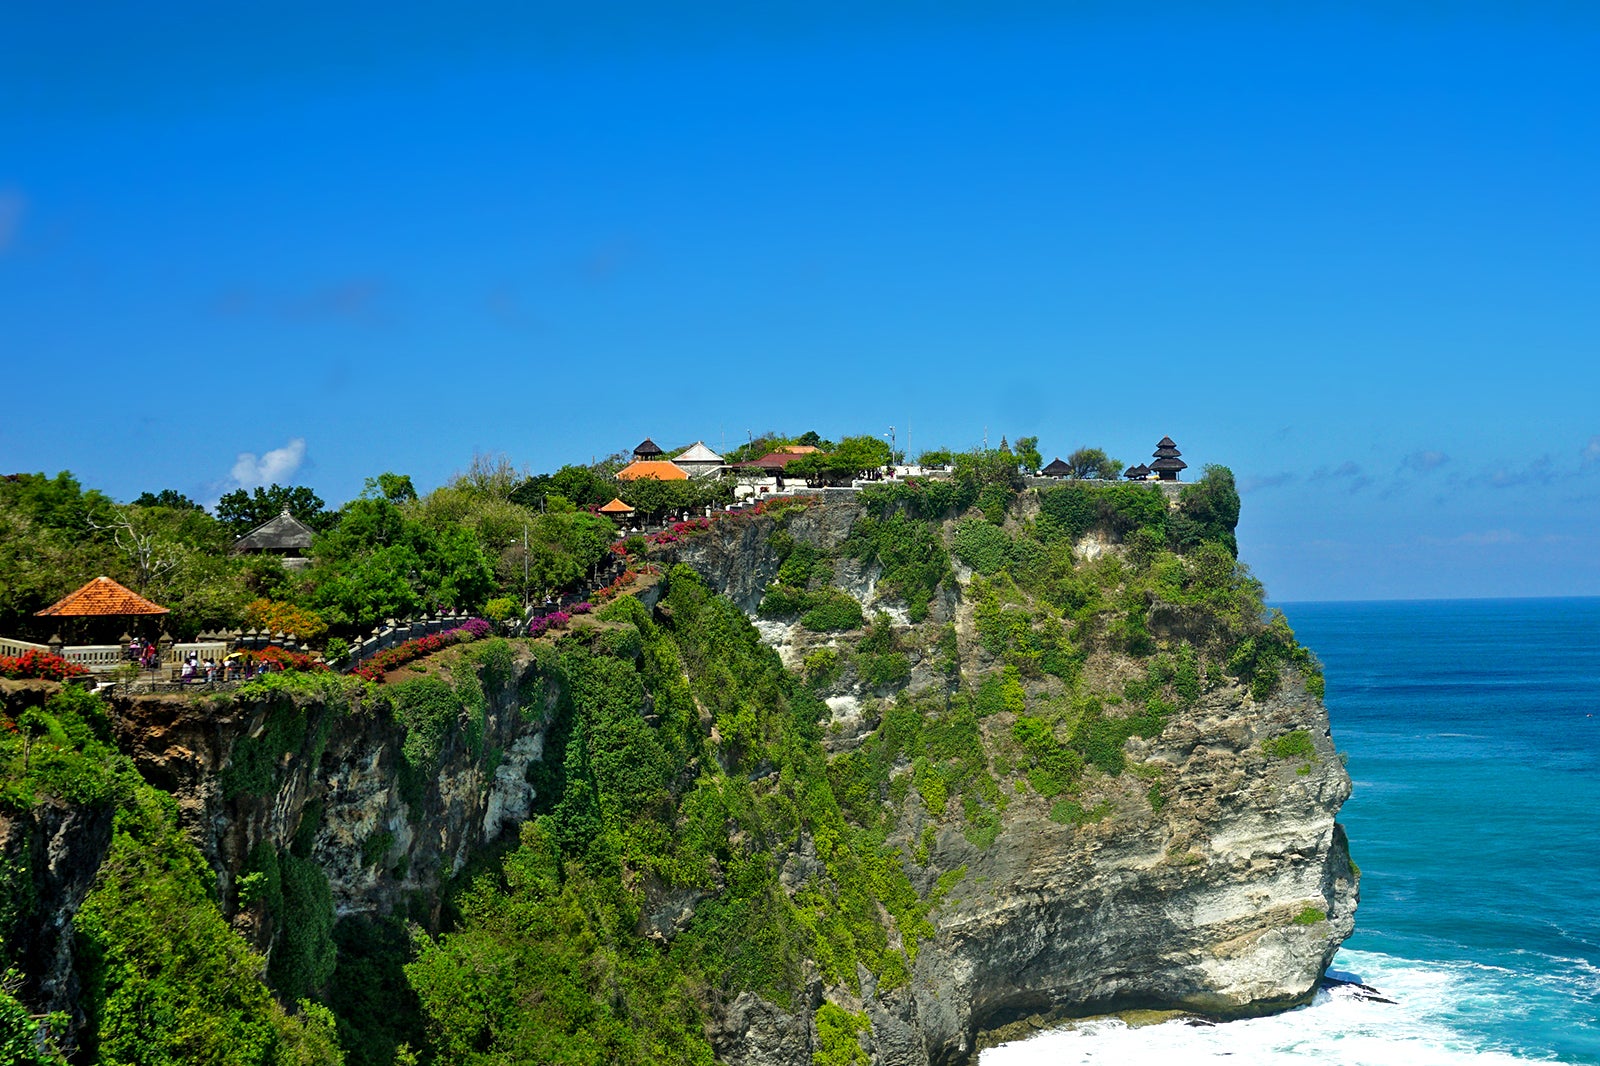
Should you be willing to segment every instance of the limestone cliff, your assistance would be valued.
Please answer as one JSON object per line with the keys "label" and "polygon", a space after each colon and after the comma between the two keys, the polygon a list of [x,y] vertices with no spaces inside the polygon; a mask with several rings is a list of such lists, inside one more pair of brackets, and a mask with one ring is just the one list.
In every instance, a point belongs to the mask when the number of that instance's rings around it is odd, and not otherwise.
{"label": "limestone cliff", "polygon": [[[965,872],[934,918],[936,933],[917,956],[910,985],[881,995],[864,979],[859,1002],[872,1021],[869,1043],[877,1064],[966,1062],[981,1032],[1027,1017],[1069,1017],[1130,1008],[1183,1009],[1221,1018],[1263,1013],[1308,1002],[1340,943],[1352,933],[1358,881],[1336,816],[1352,785],[1332,742],[1326,709],[1297,674],[1264,699],[1213,667],[1200,697],[1170,716],[1157,736],[1126,741],[1129,774],[1090,774],[1074,809],[1095,812],[1076,824],[1052,816],[1052,802],[1022,784],[1008,797],[993,844],[979,848],[955,825],[931,817],[914,788],[888,841],[910,855],[933,827],[929,861],[912,875],[924,895],[955,870]],[[930,643],[915,632],[952,622],[960,636],[962,669],[971,676],[996,665],[975,638],[969,572],[957,564],[956,581],[936,596],[922,625],[909,625],[894,599],[875,595],[881,569],[846,559],[833,580],[871,610],[887,609],[912,657],[911,688],[936,674]],[[771,538],[749,527],[716,532],[680,545],[676,555],[753,615],[781,564]],[[817,1034],[805,1011],[786,1012],[747,994],[722,1014],[719,1047],[731,1063],[808,1063]],[[860,679],[848,676],[830,692],[830,750],[847,750],[881,725],[881,701]],[[850,503],[829,503],[790,518],[786,529],[795,541],[836,548],[860,515]],[[1213,640],[1215,627],[1202,612],[1151,602],[1145,619],[1164,645]],[[850,638],[809,632],[792,620],[754,620],[791,667],[819,648],[849,647]],[[1090,678],[1111,683],[1137,666],[1129,656],[1100,651],[1085,666]],[[1003,752],[1013,716],[983,719],[985,746]],[[1078,545],[1078,556],[1116,548],[1103,543]],[[1280,755],[1282,737],[1306,738]]]}

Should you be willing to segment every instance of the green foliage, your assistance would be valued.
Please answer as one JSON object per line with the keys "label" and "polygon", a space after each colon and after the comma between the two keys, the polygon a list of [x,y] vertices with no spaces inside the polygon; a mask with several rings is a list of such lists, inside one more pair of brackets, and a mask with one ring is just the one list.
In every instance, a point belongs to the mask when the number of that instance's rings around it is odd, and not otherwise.
{"label": "green foliage", "polygon": [[269,977],[280,994],[292,1000],[318,991],[333,973],[335,962],[335,949],[331,936],[335,918],[330,885],[321,868],[309,859],[298,856],[291,851],[279,855],[282,884],[280,935],[271,956]]}
{"label": "green foliage", "polygon": [[210,867],[178,827],[175,800],[141,784],[118,812],[109,852],[75,922],[84,977],[84,1005],[91,1024],[86,1043],[95,1061],[110,1064],[203,1064],[257,1066],[287,1062],[336,1066],[342,1059],[321,1014],[310,1012],[302,1018],[288,1016],[277,1006],[257,977],[263,962],[228,925],[212,900]]}
{"label": "green foliage", "polygon": [[1291,759],[1300,758],[1314,763],[1318,758],[1314,742],[1309,732],[1303,729],[1297,729],[1280,736],[1262,741],[1261,750],[1270,757],[1281,759]]}
{"label": "green foliage", "polygon": [[337,514],[326,511],[324,502],[313,490],[304,486],[285,486],[274,484],[267,487],[257,487],[252,491],[241,488],[222,495],[215,508],[217,519],[223,523],[233,537],[239,537],[275,517],[286,509],[296,518],[315,531],[330,529],[338,520]]}
{"label": "green foliage", "polygon": [[859,1040],[859,1035],[870,1032],[870,1022],[865,1012],[849,1012],[831,1002],[824,1002],[815,1013],[817,1044],[813,1056],[813,1066],[868,1066],[870,1059]]}
{"label": "green foliage", "polygon": [[1101,529],[1117,536],[1125,537],[1140,529],[1149,529],[1164,543],[1168,511],[1165,494],[1157,487],[1125,483],[1109,485],[1068,484],[1041,490],[1039,494],[1040,510],[1039,531],[1046,544],[1057,538],[1077,540],[1092,529]]}
{"label": "green foliage", "polygon": [[307,575],[313,585],[312,604],[332,627],[367,629],[388,618],[404,618],[438,608],[479,608],[495,588],[494,571],[480,541],[471,529],[455,524],[436,527],[413,518],[398,505],[385,498],[357,498],[343,507],[337,527],[315,538],[311,554],[316,562]]}
{"label": "green foliage", "polygon": [[363,842],[362,849],[362,862],[364,866],[370,867],[383,863],[392,849],[395,841],[394,833],[385,829],[375,831],[367,836]]}
{"label": "green foliage", "polygon": [[1086,808],[1076,799],[1062,799],[1052,806],[1050,817],[1055,822],[1077,826],[1101,820],[1111,813],[1115,806],[1108,799],[1090,808]]}
{"label": "green foliage", "polygon": [[956,525],[953,538],[953,549],[956,556],[976,572],[985,576],[991,576],[1005,566],[1008,560],[1012,544],[1011,539],[1005,532],[989,522],[973,517],[968,517],[960,520]]}
{"label": "green foliage", "polygon": [[0,1061],[12,1066],[66,1066],[67,1061],[49,1035],[54,1026],[65,1022],[65,1016],[55,1016],[42,1021],[34,1017],[28,1007],[17,999],[15,995],[22,985],[23,975],[14,969],[8,969],[0,977]]}
{"label": "green foliage", "polygon": [[47,700],[43,708],[25,710],[14,722],[0,716],[0,752],[0,808],[24,810],[48,797],[84,806],[103,806],[127,794],[137,776],[130,761],[109,744],[109,726],[100,700],[78,686],[65,686]]}
{"label": "green foliage", "polygon": [[1303,926],[1309,926],[1325,921],[1327,917],[1326,912],[1319,908],[1308,905],[1297,915],[1292,920],[1293,924]]}
{"label": "green foliage", "polygon": [[339,1041],[345,1047],[348,1066],[388,1066],[396,1060],[396,1051],[402,1044],[423,1045],[425,1038],[421,1005],[405,976],[404,965],[414,958],[411,938],[403,922],[395,918],[353,916],[340,919],[332,931],[337,957],[335,972],[328,982],[326,1001],[337,1017]]}
{"label": "green foliage", "polygon": [[1116,480],[1122,471],[1122,464],[1117,460],[1108,456],[1103,449],[1084,447],[1076,450],[1069,455],[1066,461],[1073,478],[1082,479],[1094,478],[1104,480]]}
{"label": "green foliage", "polygon": [[831,588],[827,588],[807,595],[804,611],[800,619],[800,624],[807,629],[820,632],[849,630],[861,627],[865,621],[859,602],[845,592]]}
{"label": "green foliage", "polygon": [[[284,756],[290,753],[303,753],[314,765],[320,758],[332,726],[337,704],[317,710],[313,731],[305,707],[280,690],[298,683],[279,679],[291,677],[286,673],[270,675],[240,691],[243,698],[270,694],[262,730],[257,734],[243,736],[236,742],[221,776],[224,796],[231,799],[241,795],[271,796],[281,784],[278,775]],[[331,685],[320,681],[309,684],[329,692]]]}
{"label": "green foliage", "polygon": [[845,553],[866,564],[877,563],[881,569],[878,587],[880,594],[896,596],[906,604],[910,620],[916,623],[926,619],[936,590],[950,575],[948,556],[936,529],[903,513],[895,513],[886,518],[865,515],[855,523],[843,547]]}
{"label": "green foliage", "polygon": [[1170,532],[1174,547],[1181,550],[1195,547],[1208,542],[1219,544],[1232,556],[1237,556],[1236,530],[1240,512],[1240,501],[1233,474],[1228,467],[1213,464],[1205,466],[1202,480],[1185,487],[1180,493],[1178,509],[1172,517]]}
{"label": "green foliage", "polygon": [[1299,644],[1281,611],[1273,611],[1267,623],[1239,642],[1230,653],[1226,666],[1228,671],[1246,685],[1255,699],[1266,699],[1276,691],[1281,681],[1283,666],[1292,667],[1308,678],[1321,679],[1321,667],[1309,650]]}

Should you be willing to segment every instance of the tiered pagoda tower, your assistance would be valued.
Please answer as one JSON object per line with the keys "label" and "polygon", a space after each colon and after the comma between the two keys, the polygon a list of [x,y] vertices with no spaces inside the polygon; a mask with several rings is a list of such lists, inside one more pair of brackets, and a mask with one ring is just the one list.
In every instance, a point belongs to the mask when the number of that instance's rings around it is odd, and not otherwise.
{"label": "tiered pagoda tower", "polygon": [[1159,481],[1179,481],[1179,473],[1188,466],[1180,457],[1181,453],[1171,438],[1164,435],[1153,454],[1155,461],[1149,465],[1149,470],[1157,474]]}

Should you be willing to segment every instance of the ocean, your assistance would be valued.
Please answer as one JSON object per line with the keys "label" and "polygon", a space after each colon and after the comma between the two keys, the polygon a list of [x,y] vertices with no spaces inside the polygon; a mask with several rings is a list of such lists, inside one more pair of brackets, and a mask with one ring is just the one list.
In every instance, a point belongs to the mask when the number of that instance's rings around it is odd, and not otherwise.
{"label": "ocean", "polygon": [[1363,878],[1355,932],[1335,959],[1334,970],[1374,986],[1396,1002],[1391,1006],[1322,992],[1309,1007],[1276,1016],[1205,1027],[1177,1022],[1134,1028],[1110,1020],[1047,1033],[983,1052],[980,1066],[1235,1062],[1422,1066],[1537,1061],[1600,1065],[1600,640],[1600,598],[1571,599],[1281,604],[1297,634],[1324,662],[1334,742],[1347,755],[1355,792],[1340,814]]}

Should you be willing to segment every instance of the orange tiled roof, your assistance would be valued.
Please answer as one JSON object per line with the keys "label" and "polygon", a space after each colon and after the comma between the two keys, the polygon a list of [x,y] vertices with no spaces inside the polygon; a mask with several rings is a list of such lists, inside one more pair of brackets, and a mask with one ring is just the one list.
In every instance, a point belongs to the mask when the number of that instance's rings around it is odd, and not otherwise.
{"label": "orange tiled roof", "polygon": [[87,616],[116,616],[166,614],[168,610],[138,595],[110,578],[102,576],[88,582],[50,607],[38,612],[38,616],[82,617]]}
{"label": "orange tiled roof", "polygon": [[634,512],[634,508],[618,498],[614,498],[610,502],[598,508],[598,511],[603,514],[630,514]]}
{"label": "orange tiled roof", "polygon": [[651,460],[642,460],[634,462],[616,473],[616,477],[620,480],[655,479],[665,481],[688,480],[689,474],[669,461]]}
{"label": "orange tiled roof", "polygon": [[820,450],[814,446],[792,444],[778,447],[775,451],[777,453],[793,455],[803,455],[816,453]]}

